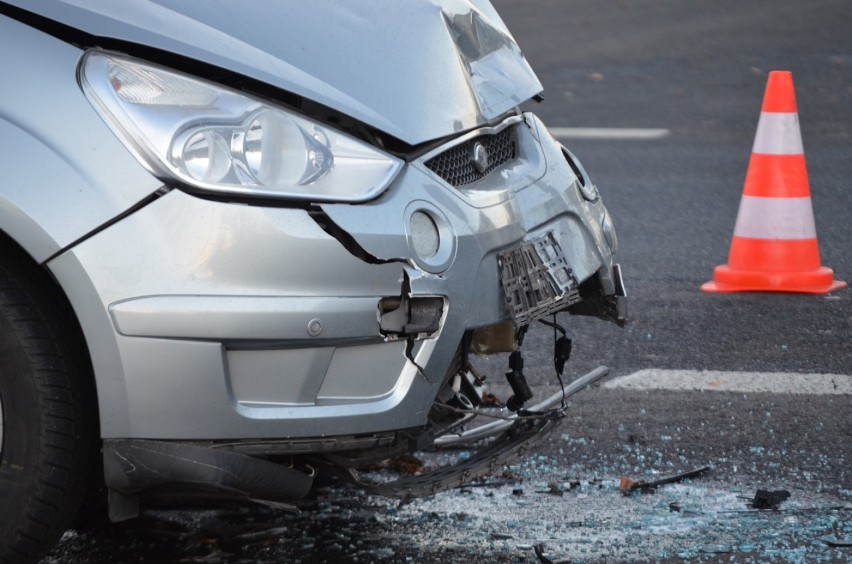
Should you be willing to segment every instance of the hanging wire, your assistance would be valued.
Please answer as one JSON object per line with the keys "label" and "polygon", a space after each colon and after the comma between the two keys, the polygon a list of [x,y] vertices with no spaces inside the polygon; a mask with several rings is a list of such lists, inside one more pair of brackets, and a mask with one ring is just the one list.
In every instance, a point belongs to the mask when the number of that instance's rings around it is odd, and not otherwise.
{"label": "hanging wire", "polygon": [[[570,340],[568,340],[566,330],[556,320],[556,313],[553,313],[553,321],[549,321],[545,319],[540,319],[539,322],[545,325],[553,328],[554,352],[554,367],[558,381],[562,391],[561,408],[563,411],[567,409],[566,403],[565,386],[563,380],[564,365],[567,358],[562,358],[560,351],[561,346],[560,342],[561,338],[567,342],[568,353],[570,356]],[[557,331],[562,334],[560,338]]]}

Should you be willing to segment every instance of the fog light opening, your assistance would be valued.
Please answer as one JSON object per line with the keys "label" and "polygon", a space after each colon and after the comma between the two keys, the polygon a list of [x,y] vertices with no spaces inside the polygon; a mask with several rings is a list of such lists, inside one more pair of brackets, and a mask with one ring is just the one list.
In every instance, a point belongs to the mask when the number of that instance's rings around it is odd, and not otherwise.
{"label": "fog light opening", "polygon": [[455,258],[457,243],[456,235],[448,218],[442,210],[430,202],[422,200],[415,200],[408,205],[403,216],[403,225],[410,257],[417,268],[432,273],[440,273],[449,269]]}
{"label": "fog light opening", "polygon": [[438,252],[440,245],[440,235],[438,227],[431,215],[424,211],[418,210],[413,213],[409,219],[411,238],[414,249],[418,256],[424,259],[428,259],[434,257]]}

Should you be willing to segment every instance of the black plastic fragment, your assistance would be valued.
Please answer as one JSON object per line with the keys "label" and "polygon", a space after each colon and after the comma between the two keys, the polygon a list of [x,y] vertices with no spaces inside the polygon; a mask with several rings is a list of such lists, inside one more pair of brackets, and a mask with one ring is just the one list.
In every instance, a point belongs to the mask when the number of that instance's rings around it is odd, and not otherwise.
{"label": "black plastic fragment", "polygon": [[839,539],[826,537],[818,539],[825,543],[829,546],[837,548],[847,548],[852,547],[852,536],[844,539]]}
{"label": "black plastic fragment", "polygon": [[701,547],[701,552],[708,554],[728,554],[733,552],[733,547],[726,545],[712,545],[712,546]]}
{"label": "black plastic fragment", "polygon": [[523,372],[524,362],[520,350],[512,352],[509,358],[509,363],[510,371],[506,372],[506,378],[512,389],[514,395],[507,401],[506,406],[509,410],[516,412],[523,407],[526,402],[533,397],[533,393],[527,382]]}
{"label": "black plastic fragment", "polygon": [[536,555],[539,561],[544,564],[568,564],[572,561],[568,560],[563,560],[555,561],[548,557],[544,553],[545,545],[542,543],[538,543],[533,547]]}
{"label": "black plastic fragment", "polygon": [[790,496],[790,492],[786,490],[775,490],[773,491],[758,489],[750,504],[753,509],[778,509],[781,503],[787,500]]}
{"label": "black plastic fragment", "polygon": [[135,495],[146,490],[164,487],[206,488],[262,502],[291,502],[306,496],[312,485],[314,478],[298,470],[244,454],[187,443],[133,439],[104,440],[104,478],[110,492],[110,515],[116,522],[138,516],[138,502]]}
{"label": "black plastic fragment", "polygon": [[572,350],[572,340],[563,335],[555,341],[554,362],[557,373],[561,376],[564,371],[564,367],[566,363],[570,358]]}

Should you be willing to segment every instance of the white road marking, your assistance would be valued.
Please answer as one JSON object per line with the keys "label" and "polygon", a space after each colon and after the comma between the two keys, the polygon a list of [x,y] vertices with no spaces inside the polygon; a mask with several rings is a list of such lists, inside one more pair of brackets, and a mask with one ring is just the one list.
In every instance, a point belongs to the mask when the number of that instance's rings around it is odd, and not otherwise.
{"label": "white road marking", "polygon": [[685,391],[715,391],[753,393],[764,392],[785,394],[852,395],[852,375],[799,373],[781,373],[681,370],[646,369],[608,381],[601,387],[645,390],[658,389]]}
{"label": "white road marking", "polygon": [[623,140],[651,140],[664,138],[670,135],[670,130],[662,128],[610,128],[588,127],[552,127],[548,129],[554,137],[561,139],[600,139]]}

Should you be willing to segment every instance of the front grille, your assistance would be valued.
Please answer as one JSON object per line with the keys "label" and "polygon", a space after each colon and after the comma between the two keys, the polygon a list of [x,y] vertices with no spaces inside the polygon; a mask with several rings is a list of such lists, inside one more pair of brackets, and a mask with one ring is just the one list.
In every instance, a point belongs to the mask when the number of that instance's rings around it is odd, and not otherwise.
{"label": "front grille", "polygon": [[[483,178],[496,168],[515,158],[517,151],[517,145],[514,126],[510,126],[495,134],[484,134],[466,141],[426,161],[425,165],[449,184],[456,187],[467,185]],[[480,142],[488,154],[488,166],[481,172],[476,168],[473,158],[474,146]]]}

